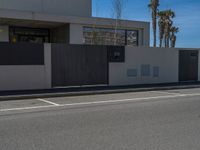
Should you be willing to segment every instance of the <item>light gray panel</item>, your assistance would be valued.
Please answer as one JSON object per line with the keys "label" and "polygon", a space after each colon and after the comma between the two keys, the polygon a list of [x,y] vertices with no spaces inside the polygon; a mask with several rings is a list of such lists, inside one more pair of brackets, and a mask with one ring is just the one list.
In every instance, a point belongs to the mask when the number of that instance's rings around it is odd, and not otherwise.
{"label": "light gray panel", "polygon": [[137,77],[138,73],[137,69],[127,69],[127,76],[130,77]]}
{"label": "light gray panel", "polygon": [[158,66],[154,66],[153,69],[153,77],[159,77],[160,72],[160,68]]}
{"label": "light gray panel", "polygon": [[146,76],[147,77],[151,75],[150,70],[150,65],[148,64],[144,64],[142,65],[141,66],[141,76],[145,76],[144,77]]}

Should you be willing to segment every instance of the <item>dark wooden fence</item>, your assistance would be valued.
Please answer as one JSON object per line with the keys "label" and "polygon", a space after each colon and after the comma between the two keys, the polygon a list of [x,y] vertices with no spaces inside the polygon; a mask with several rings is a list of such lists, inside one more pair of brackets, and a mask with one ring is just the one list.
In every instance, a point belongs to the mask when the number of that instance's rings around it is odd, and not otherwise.
{"label": "dark wooden fence", "polygon": [[105,46],[96,46],[78,45],[56,44],[52,44],[52,84],[54,87],[57,86],[72,86],[89,85],[108,84],[108,58],[107,47]]}
{"label": "dark wooden fence", "polygon": [[179,53],[179,81],[197,81],[198,79],[198,62],[199,52],[196,50],[180,50]]}

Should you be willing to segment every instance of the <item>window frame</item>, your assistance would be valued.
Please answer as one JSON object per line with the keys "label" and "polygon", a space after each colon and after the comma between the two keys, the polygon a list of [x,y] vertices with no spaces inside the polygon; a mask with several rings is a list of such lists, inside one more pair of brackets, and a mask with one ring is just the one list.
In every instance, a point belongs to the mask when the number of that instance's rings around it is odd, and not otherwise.
{"label": "window frame", "polygon": [[[15,35],[16,37],[17,35],[17,39],[18,41],[18,36],[35,36],[42,37],[46,40],[46,38],[48,38],[47,43],[50,43],[50,29],[44,28],[33,28],[29,27],[17,26],[9,26],[9,39],[10,43],[12,41],[11,38],[11,34]],[[16,29],[17,30],[29,30],[36,31],[40,31],[40,30],[45,32],[47,33],[42,35],[36,34],[28,34],[28,35],[21,33],[17,33]],[[45,42],[45,41],[43,42],[44,44]],[[19,40],[18,42],[20,42]]]}
{"label": "window frame", "polygon": [[[139,30],[135,29],[134,30],[128,29],[117,29],[117,31],[123,31],[125,33],[124,37],[124,41],[125,41],[123,45],[116,44],[118,45],[116,46],[139,46]],[[95,45],[91,42],[92,43],[86,43],[87,36],[86,38],[85,33],[87,33],[91,31],[93,31],[93,29],[101,31],[102,30],[106,30],[115,31],[115,30],[114,28],[110,28],[96,27],[87,26],[83,26],[82,33],[83,31],[83,40],[85,45]],[[130,32],[131,31],[137,32],[136,33],[137,38],[136,45],[127,45],[128,43],[128,36],[127,38],[128,34],[126,33]],[[111,46],[115,44],[98,44],[101,45],[111,45]]]}

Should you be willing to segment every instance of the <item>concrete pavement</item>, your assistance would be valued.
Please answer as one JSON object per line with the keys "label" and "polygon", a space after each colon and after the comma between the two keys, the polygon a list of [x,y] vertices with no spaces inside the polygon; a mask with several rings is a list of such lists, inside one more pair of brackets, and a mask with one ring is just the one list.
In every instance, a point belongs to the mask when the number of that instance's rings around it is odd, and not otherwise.
{"label": "concrete pavement", "polygon": [[74,150],[147,150],[167,150],[171,149],[182,150],[199,150],[200,146],[199,140],[200,138],[200,89],[194,89],[173,90],[161,91],[155,91],[131,93],[124,93],[101,95],[80,96],[70,97],[51,98],[26,100],[10,101],[0,102],[0,149],[3,150],[42,150],[46,149],[51,150],[61,150],[65,149]]}

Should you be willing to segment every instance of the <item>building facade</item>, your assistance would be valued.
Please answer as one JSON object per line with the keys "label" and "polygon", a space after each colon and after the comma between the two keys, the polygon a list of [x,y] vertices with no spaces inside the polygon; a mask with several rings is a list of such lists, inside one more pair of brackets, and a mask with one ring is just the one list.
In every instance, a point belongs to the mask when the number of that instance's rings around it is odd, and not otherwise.
{"label": "building facade", "polygon": [[119,20],[117,28],[115,25],[117,20],[112,19],[98,18],[92,17],[92,1],[90,0],[22,0],[0,0],[0,42],[9,42],[14,43],[19,42],[42,43],[62,43],[75,44],[98,45],[118,45],[122,46],[126,45],[137,46],[149,46],[150,31],[150,26],[148,22],[144,22],[124,20]]}

